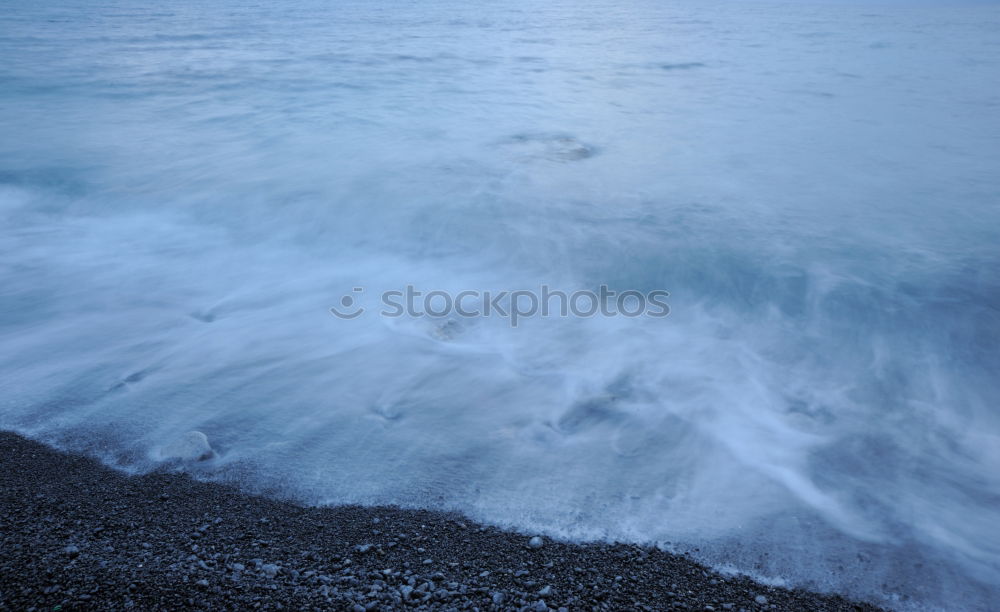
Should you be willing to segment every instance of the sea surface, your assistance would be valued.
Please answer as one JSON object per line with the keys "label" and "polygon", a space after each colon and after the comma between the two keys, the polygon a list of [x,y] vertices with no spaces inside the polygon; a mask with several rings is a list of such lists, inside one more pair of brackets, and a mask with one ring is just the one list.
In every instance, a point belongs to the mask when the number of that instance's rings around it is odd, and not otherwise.
{"label": "sea surface", "polygon": [[[721,567],[775,582],[843,593],[901,609],[995,609],[1000,607],[1000,4],[650,0],[459,1],[455,0],[147,1],[7,0],[0,11],[0,426],[138,473],[162,467],[176,439],[195,429],[205,434],[216,455],[207,461],[169,466],[308,503],[393,504],[460,511],[480,520],[561,538],[656,542]],[[515,327],[505,317],[382,317],[378,296],[409,285],[423,291],[597,290],[669,291],[670,316],[527,317]],[[366,312],[351,320],[330,314],[345,299]]]}

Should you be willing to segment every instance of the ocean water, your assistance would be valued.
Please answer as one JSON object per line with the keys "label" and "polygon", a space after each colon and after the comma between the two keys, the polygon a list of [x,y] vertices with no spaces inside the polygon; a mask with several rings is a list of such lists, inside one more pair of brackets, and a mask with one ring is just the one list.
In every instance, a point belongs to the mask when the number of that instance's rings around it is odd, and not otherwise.
{"label": "ocean water", "polygon": [[[475,2],[432,0],[255,2],[8,0],[0,13],[0,426],[140,473],[163,465],[161,450],[192,429],[206,433],[216,457],[178,469],[310,503],[392,504],[458,510],[480,520],[562,538],[653,542],[758,578],[861,597],[902,609],[996,609],[1000,604],[1000,10],[997,4],[611,0]],[[426,291],[538,289],[543,284],[559,289],[669,290],[669,317],[528,317],[514,329],[503,317],[380,317],[378,294],[410,285]],[[370,310],[352,321],[330,315],[345,294]]]}

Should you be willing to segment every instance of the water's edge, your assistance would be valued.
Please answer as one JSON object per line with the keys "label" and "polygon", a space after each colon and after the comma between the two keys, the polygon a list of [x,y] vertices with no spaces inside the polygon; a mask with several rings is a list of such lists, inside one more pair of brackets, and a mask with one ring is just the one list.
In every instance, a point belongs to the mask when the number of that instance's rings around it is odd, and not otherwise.
{"label": "water's edge", "polygon": [[[247,494],[225,485],[202,482],[172,471],[130,477],[88,458],[58,451],[10,432],[0,432],[0,516],[4,516],[4,543],[0,553],[0,579],[0,606],[15,608],[58,605],[108,609],[148,604],[159,607],[190,603],[205,606],[264,603],[266,607],[326,603],[389,606],[428,594],[425,603],[435,609],[469,604],[510,610],[543,602],[548,609],[600,606],[659,609],[670,602],[681,609],[812,610],[878,610],[833,596],[784,589],[714,572],[687,557],[652,547],[611,543],[574,543],[543,539],[534,547],[530,535],[478,524],[457,514],[387,507],[311,507]],[[422,590],[413,591],[409,578]]]}

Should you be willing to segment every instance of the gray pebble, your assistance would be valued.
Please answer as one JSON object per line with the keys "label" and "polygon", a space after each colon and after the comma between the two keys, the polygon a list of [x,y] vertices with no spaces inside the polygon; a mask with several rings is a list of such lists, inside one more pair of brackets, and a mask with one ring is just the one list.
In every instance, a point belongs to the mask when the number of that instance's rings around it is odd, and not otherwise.
{"label": "gray pebble", "polygon": [[279,573],[280,569],[277,565],[273,564],[266,564],[261,567],[261,571],[269,578],[273,578]]}

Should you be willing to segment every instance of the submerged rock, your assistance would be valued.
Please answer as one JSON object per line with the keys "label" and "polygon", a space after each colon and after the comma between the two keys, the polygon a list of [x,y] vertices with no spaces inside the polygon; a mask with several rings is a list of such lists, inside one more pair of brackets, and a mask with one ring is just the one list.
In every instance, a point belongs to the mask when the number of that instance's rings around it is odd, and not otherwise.
{"label": "submerged rock", "polygon": [[184,461],[204,461],[212,458],[216,455],[209,443],[206,435],[199,431],[189,431],[172,442],[162,447],[159,452],[161,459],[174,459]]}
{"label": "submerged rock", "polygon": [[541,159],[559,162],[571,162],[587,159],[595,155],[596,149],[573,136],[564,134],[518,134],[505,141],[504,146],[517,156],[523,159]]}

